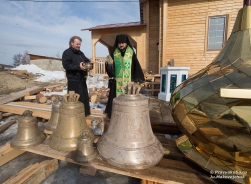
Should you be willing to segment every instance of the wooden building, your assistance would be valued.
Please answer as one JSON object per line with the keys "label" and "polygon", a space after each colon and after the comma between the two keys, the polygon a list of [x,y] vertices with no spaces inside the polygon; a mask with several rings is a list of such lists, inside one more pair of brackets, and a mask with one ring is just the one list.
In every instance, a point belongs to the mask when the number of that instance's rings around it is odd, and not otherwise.
{"label": "wooden building", "polygon": [[44,70],[55,71],[64,71],[64,69],[62,65],[62,59],[60,58],[51,57],[38,55],[30,54],[29,53],[30,60],[30,64],[33,64],[40,68]]}
{"label": "wooden building", "polygon": [[159,67],[161,67],[169,65],[170,60],[174,60],[174,66],[183,66],[190,67],[189,75],[193,74],[209,64],[219,52],[226,42],[231,33],[238,11],[243,5],[243,0],[139,0],[140,8],[140,22],[117,24],[113,24],[97,26],[92,28],[82,29],[91,31],[92,35],[92,57],[95,61],[96,55],[96,43],[99,42],[106,46],[111,51],[116,35],[121,33],[128,34],[131,42],[136,51],[139,60],[143,69],[159,74]]}

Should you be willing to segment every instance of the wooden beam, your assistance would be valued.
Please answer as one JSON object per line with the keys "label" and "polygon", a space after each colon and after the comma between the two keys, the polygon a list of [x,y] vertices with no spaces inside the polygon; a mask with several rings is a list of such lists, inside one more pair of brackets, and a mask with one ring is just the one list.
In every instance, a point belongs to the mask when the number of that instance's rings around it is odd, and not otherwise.
{"label": "wooden beam", "polygon": [[0,121],[1,119],[2,121],[3,117],[7,117],[13,115],[13,113],[4,113],[0,112]]}
{"label": "wooden beam", "polygon": [[13,159],[25,152],[24,150],[19,149],[15,149],[11,147],[9,142],[7,143],[6,144],[6,145],[0,148],[0,166],[1,166]]}
{"label": "wooden beam", "polygon": [[11,184],[24,183],[28,184],[35,183],[40,183],[43,181],[55,171],[58,169],[58,160],[56,159],[52,159],[54,160],[46,160],[40,163],[37,163],[30,165],[21,171],[17,174],[13,176],[3,183],[4,184]]}
{"label": "wooden beam", "polygon": [[168,12],[168,0],[163,0],[163,31],[162,29],[163,34],[162,47],[160,51],[161,51],[162,55],[161,67],[166,66],[167,63],[166,62],[167,58],[166,60],[166,56],[165,52],[166,54],[167,42],[167,33],[168,35],[167,29],[168,21],[167,17],[169,16],[167,16]]}
{"label": "wooden beam", "polygon": [[45,87],[46,91],[53,91],[53,89],[60,86],[64,86],[64,83],[60,84],[50,85]]}
{"label": "wooden beam", "polygon": [[81,165],[83,164],[79,163],[75,162],[72,158],[72,152],[63,151],[59,151],[51,148],[50,147],[48,143],[49,139],[48,138],[48,136],[45,141],[43,143],[33,147],[23,149],[25,150],[25,151],[40,155],[56,159],[72,163]]}
{"label": "wooden beam", "polygon": [[[163,184],[161,183],[156,182],[145,180],[141,180],[140,184]],[[174,182],[177,183],[179,182]]]}
{"label": "wooden beam", "polygon": [[[169,159],[162,159],[156,166],[141,170],[125,169],[116,167],[111,165],[99,158],[97,158],[92,162],[88,164],[99,170],[103,170],[105,171],[123,175],[141,179],[148,181],[151,181],[157,183],[173,184],[174,183],[195,183],[199,184],[200,183],[204,183],[203,179],[203,176],[200,176],[199,172],[193,169],[182,161],[173,160]],[[79,171],[86,168],[81,167]]]}
{"label": "wooden beam", "polygon": [[[79,171],[86,173],[86,169],[92,167],[93,171],[92,172],[94,175],[95,170],[102,170],[114,173],[128,176],[155,182],[162,183],[171,183],[175,182],[190,183],[205,183],[205,180],[209,180],[213,182],[208,176],[203,176],[206,174],[201,173],[200,170],[196,170],[191,166],[182,161],[175,160],[163,158],[156,166],[147,169],[139,170],[125,169],[116,167],[111,165],[104,161],[99,157],[90,163],[78,163],[74,161],[72,156],[72,152],[60,151],[55,150],[49,147],[48,142],[48,138],[41,144],[31,148],[23,149],[29,152],[49,157],[77,164],[85,166]],[[172,140],[167,140],[165,148],[168,144],[169,141],[171,145]]]}
{"label": "wooden beam", "polygon": [[[28,105],[21,103],[16,102],[12,102],[4,105],[0,105],[0,111],[9,112],[16,114],[22,115],[25,110],[31,110],[33,112],[33,116],[40,117],[45,119],[49,119],[51,115],[51,106],[49,105],[40,104],[30,103]],[[43,105],[44,106],[39,106],[39,105]],[[25,102],[23,103],[27,103],[29,102]]]}
{"label": "wooden beam", "polygon": [[12,125],[17,122],[15,121],[17,120],[12,120],[10,121],[5,124],[1,126],[0,127],[0,133],[4,132],[6,130]]}
{"label": "wooden beam", "polygon": [[17,100],[24,97],[24,95],[25,97],[27,92],[28,93],[30,94],[28,95],[27,96],[31,96],[30,95],[38,93],[38,92],[43,90],[44,89],[43,87],[35,86],[31,88],[28,88],[24,90],[14,93],[8,95],[0,98],[0,105],[3,104],[16,100]]}
{"label": "wooden beam", "polygon": [[33,95],[29,96],[24,96],[24,100],[35,100],[36,99],[36,95]]}
{"label": "wooden beam", "polygon": [[95,176],[95,175],[97,171],[97,169],[93,167],[92,166],[87,164],[87,165],[81,167],[80,169],[80,173],[89,175],[94,176]]}
{"label": "wooden beam", "polygon": [[31,90],[26,91],[25,96],[30,96],[38,93],[46,89],[43,87],[39,87]]}

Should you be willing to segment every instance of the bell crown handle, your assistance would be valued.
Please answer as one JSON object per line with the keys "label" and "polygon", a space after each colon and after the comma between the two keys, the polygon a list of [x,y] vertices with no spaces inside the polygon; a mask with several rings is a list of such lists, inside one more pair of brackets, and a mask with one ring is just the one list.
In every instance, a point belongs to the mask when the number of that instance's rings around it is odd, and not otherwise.
{"label": "bell crown handle", "polygon": [[121,86],[122,94],[125,94],[125,89],[127,86],[127,84]]}
{"label": "bell crown handle", "polygon": [[89,130],[87,129],[83,129],[85,130],[82,130],[80,134],[82,138],[85,138],[89,136]]}
{"label": "bell crown handle", "polygon": [[22,116],[29,117],[31,117],[33,113],[33,111],[29,110],[25,110],[22,114]]}
{"label": "bell crown handle", "polygon": [[127,94],[130,95],[138,95],[140,91],[140,90],[142,87],[141,85],[133,82],[129,82],[129,83],[122,86],[121,85],[122,94],[125,94],[126,88],[127,90]]}
{"label": "bell crown handle", "polygon": [[76,93],[73,91],[69,91],[69,93],[64,95],[63,97],[65,102],[77,102],[80,96],[80,95]]}
{"label": "bell crown handle", "polygon": [[78,100],[80,96],[79,94],[75,94],[75,101],[79,101]]}

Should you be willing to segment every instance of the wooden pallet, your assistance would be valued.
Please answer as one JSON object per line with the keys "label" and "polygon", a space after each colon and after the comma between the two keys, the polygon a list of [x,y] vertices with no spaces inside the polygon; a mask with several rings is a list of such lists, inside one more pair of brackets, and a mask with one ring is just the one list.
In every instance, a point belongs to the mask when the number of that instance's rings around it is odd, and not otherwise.
{"label": "wooden pallet", "polygon": [[15,175],[14,175],[2,184],[33,184],[37,183],[36,184],[40,183],[48,177],[54,172],[58,169],[58,160],[56,159],[52,159],[54,160],[46,160],[40,163],[37,163],[30,165]]}
{"label": "wooden pallet", "polygon": [[[163,159],[155,166],[147,169],[140,170],[124,169],[113,166],[104,161],[98,156],[93,162],[89,163],[78,163],[73,160],[72,156],[72,152],[60,151],[55,150],[49,147],[48,142],[48,138],[41,144],[34,147],[29,148],[20,150],[24,152],[25,151],[45,156],[56,159],[65,161],[76,164],[81,165],[80,172],[86,174],[95,175],[96,170],[102,170],[131,177],[138,178],[142,180],[141,184],[152,183],[158,184],[165,183],[188,183],[192,184],[194,183],[198,184],[203,183],[216,183],[210,179],[209,174],[207,175],[199,170],[197,166],[196,166],[190,162],[185,162],[187,161],[183,154],[177,148],[174,141],[172,140],[165,139],[163,135],[158,134],[156,136],[161,142],[164,148],[165,155]],[[10,144],[6,144],[6,148]],[[18,150],[20,149],[12,149],[14,150]]]}

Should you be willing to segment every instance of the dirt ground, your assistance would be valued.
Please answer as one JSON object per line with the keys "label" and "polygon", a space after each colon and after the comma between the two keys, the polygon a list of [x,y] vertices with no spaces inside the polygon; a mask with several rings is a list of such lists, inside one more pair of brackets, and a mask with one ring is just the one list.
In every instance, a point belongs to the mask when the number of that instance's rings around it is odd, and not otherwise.
{"label": "dirt ground", "polygon": [[20,91],[30,87],[37,86],[45,86],[49,84],[48,82],[38,82],[34,81],[36,75],[31,74],[24,70],[16,71],[14,71],[0,70],[0,95],[3,95],[8,94],[14,92]]}
{"label": "dirt ground", "polygon": [[[103,171],[97,171],[95,176],[84,175],[79,172],[80,165],[70,163],[62,161],[59,161],[59,168],[50,176],[41,183],[44,184],[60,184],[64,183],[71,184],[127,184],[139,184],[140,180],[138,179],[116,174]],[[46,82],[35,82],[34,79],[36,76],[22,71],[18,72],[12,72],[0,70],[0,96],[4,96],[13,92],[17,92],[24,89],[35,86],[45,86],[51,84]],[[28,166],[35,163],[50,159],[50,158],[42,156],[27,152],[26,152],[21,155],[1,166],[0,169],[1,176],[0,179],[0,183],[2,183]],[[18,126],[18,124],[16,123],[0,134],[0,147],[4,146],[8,142],[12,140],[16,134]],[[22,116],[18,115],[12,115],[14,116],[7,117],[0,120],[0,126],[1,126],[13,119],[17,120]],[[42,119],[38,119],[38,125],[41,130],[45,123]]]}

